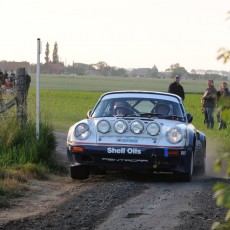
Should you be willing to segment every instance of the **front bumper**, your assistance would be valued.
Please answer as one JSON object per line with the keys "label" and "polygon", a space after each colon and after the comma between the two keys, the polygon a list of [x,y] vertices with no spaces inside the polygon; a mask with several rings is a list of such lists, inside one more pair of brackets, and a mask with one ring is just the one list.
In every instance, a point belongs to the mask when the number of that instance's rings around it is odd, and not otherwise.
{"label": "front bumper", "polygon": [[142,172],[174,172],[189,173],[190,169],[191,156],[193,155],[192,147],[178,148],[165,148],[161,147],[155,148],[149,148],[125,146],[118,146],[114,147],[110,146],[95,146],[89,145],[79,146],[81,151],[76,150],[75,146],[68,145],[67,149],[67,153],[68,159],[70,166],[74,166],[79,164],[91,166],[95,166],[102,167],[108,169],[130,169]]}

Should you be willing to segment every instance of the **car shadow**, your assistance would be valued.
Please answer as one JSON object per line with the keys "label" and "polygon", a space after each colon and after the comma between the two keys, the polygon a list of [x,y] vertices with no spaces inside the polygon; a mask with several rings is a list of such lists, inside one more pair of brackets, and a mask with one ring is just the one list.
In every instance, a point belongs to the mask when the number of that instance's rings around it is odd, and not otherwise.
{"label": "car shadow", "polygon": [[155,182],[153,183],[160,182],[178,182],[182,181],[179,175],[178,175],[171,173],[143,173],[132,171],[107,171],[106,177],[109,179],[123,179],[138,182],[149,182],[147,183]]}

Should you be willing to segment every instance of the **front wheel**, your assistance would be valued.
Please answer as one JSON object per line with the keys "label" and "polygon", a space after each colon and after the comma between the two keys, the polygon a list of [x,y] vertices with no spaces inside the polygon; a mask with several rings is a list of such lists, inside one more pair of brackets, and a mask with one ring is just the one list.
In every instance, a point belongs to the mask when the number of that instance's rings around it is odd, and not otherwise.
{"label": "front wheel", "polygon": [[89,167],[84,165],[78,165],[76,166],[70,166],[70,174],[72,179],[81,180],[88,179],[89,177]]}
{"label": "front wheel", "polygon": [[194,170],[196,175],[202,176],[205,175],[206,167],[206,162],[204,157],[202,164],[198,166],[195,166]]}
{"label": "front wheel", "polygon": [[192,180],[193,172],[194,157],[192,153],[192,155],[189,163],[189,168],[188,172],[184,173],[180,173],[179,176],[180,176],[180,180],[186,182],[190,182]]}

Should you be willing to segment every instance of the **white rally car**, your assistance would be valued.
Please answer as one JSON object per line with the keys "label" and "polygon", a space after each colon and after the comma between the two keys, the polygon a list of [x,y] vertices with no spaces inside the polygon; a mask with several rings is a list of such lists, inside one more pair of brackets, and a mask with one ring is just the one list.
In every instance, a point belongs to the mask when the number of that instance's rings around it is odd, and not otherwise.
{"label": "white rally car", "polygon": [[206,136],[192,125],[192,115],[186,112],[182,100],[179,96],[172,94],[160,92],[144,91],[116,91],[103,94],[99,99],[94,108],[87,113],[87,118],[76,123],[70,127],[67,138],[67,155],[70,166],[71,179],[88,179],[91,169],[128,169],[140,172],[158,173],[167,172],[179,175],[183,181],[190,181],[195,170],[201,174],[205,174],[206,142]]}

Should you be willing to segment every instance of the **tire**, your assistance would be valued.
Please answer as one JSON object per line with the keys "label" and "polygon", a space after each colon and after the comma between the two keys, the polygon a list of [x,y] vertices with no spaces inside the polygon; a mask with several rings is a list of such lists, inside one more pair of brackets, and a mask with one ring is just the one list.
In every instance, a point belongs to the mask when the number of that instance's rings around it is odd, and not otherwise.
{"label": "tire", "polygon": [[70,166],[70,175],[72,179],[81,180],[88,179],[89,177],[89,167],[84,165],[78,165],[76,166]]}
{"label": "tire", "polygon": [[194,169],[196,175],[202,176],[205,175],[206,167],[205,159],[204,157],[202,164],[200,166],[196,166]]}
{"label": "tire", "polygon": [[184,173],[180,173],[180,180],[184,182],[190,182],[192,180],[193,172],[194,157],[192,153],[192,155],[190,160],[189,171],[189,172]]}

